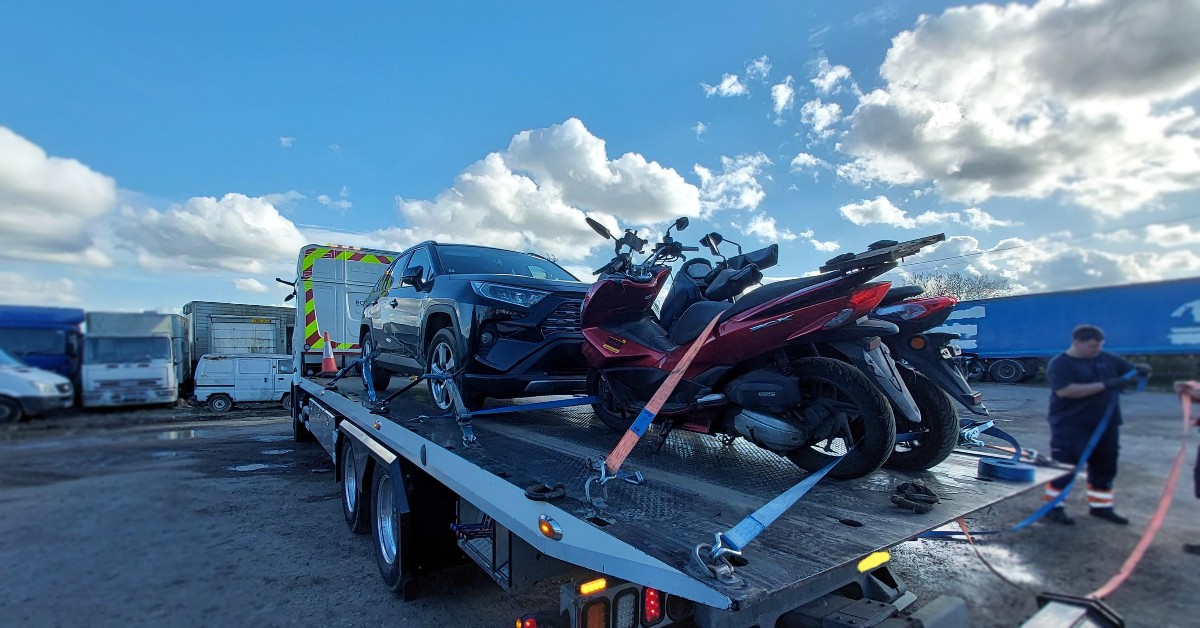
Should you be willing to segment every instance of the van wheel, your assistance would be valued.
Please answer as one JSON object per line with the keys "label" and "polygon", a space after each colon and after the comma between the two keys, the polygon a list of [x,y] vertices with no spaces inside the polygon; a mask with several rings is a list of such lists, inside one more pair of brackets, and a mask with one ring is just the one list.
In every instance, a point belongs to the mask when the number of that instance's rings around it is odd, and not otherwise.
{"label": "van wheel", "polygon": [[339,459],[342,476],[343,497],[342,501],[344,518],[351,531],[356,534],[365,533],[370,527],[369,507],[363,504],[365,493],[360,486],[352,444],[348,438],[342,442],[339,452]]}
{"label": "van wheel", "polygon": [[0,424],[13,423],[19,421],[22,417],[22,408],[16,401],[6,398],[0,396]]}
{"label": "van wheel", "polygon": [[1025,376],[1025,368],[1020,362],[1010,359],[1000,359],[989,366],[988,373],[991,379],[996,382],[1005,383],[1019,383]]}
{"label": "van wheel", "polygon": [[225,394],[216,394],[209,398],[207,403],[209,410],[216,412],[225,412],[230,410],[233,404],[231,398]]}
{"label": "van wheel", "polygon": [[284,393],[281,398],[280,403],[283,408],[287,410],[291,410],[291,393]]}
{"label": "van wheel", "polygon": [[396,592],[401,592],[408,577],[404,569],[404,536],[402,528],[403,519],[399,511],[396,496],[397,487],[394,483],[389,468],[382,464],[376,464],[372,480],[372,492],[371,507],[374,538],[374,549],[379,570],[386,586]]}

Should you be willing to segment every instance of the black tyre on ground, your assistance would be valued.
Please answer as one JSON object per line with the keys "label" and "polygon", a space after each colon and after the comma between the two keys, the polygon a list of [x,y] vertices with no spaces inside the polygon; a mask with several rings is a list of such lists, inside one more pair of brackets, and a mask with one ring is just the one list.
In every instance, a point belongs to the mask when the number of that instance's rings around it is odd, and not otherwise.
{"label": "black tyre on ground", "polygon": [[389,468],[382,464],[376,464],[372,478],[371,505],[374,549],[380,574],[386,586],[397,593],[402,590],[408,577],[405,566],[407,558],[404,554],[406,533],[403,529],[403,519],[399,511],[395,492],[396,488]]}
{"label": "black tyre on ground", "polygon": [[230,410],[233,404],[232,400],[227,394],[216,394],[208,397],[207,405],[210,410],[216,412],[225,412]]}
{"label": "black tyre on ground", "polygon": [[958,417],[948,396],[927,377],[921,373],[901,368],[901,374],[916,403],[921,415],[921,424],[897,417],[897,433],[920,433],[915,439],[907,442],[897,442],[885,465],[890,468],[905,470],[927,470],[943,462],[952,452],[958,442],[959,428]]}
{"label": "black tyre on ground", "polygon": [[[437,331],[432,338],[426,352],[424,373],[431,373],[435,364],[441,372],[452,373],[462,368],[467,358],[459,340],[452,328],[447,327]],[[431,401],[440,411],[447,412],[452,409],[453,404],[449,390],[444,382],[428,380],[428,390]],[[464,387],[464,376],[460,373],[454,380],[467,410],[474,410],[482,407],[484,399],[482,395],[468,391]]]}
{"label": "black tyre on ground", "polygon": [[356,459],[354,455],[352,442],[348,439],[343,439],[339,449],[339,462],[342,479],[342,500],[343,512],[346,523],[353,533],[360,534],[367,532],[371,526],[370,506],[365,501],[369,493],[360,485]]}
{"label": "black tyre on ground", "polygon": [[369,331],[363,333],[360,343],[362,362],[359,369],[359,374],[365,390],[367,387],[367,374],[369,370],[373,387],[377,393],[386,389],[390,384],[392,374],[383,365],[369,357],[374,350],[375,346]]}
{"label": "black tyre on ground", "polygon": [[991,380],[1000,383],[1017,383],[1024,379],[1026,371],[1024,367],[1019,361],[1010,359],[1001,359],[994,362],[989,366],[988,373]]}
{"label": "black tyre on ground", "polygon": [[284,393],[280,399],[280,403],[281,407],[285,409],[290,411],[291,407],[291,393]]}
{"label": "black tyre on ground", "polygon": [[13,423],[18,421],[22,418],[23,412],[19,403],[15,400],[4,397],[0,397],[0,424]]}
{"label": "black tyre on ground", "polygon": [[616,432],[622,433],[626,431],[636,418],[636,414],[625,411],[617,401],[613,392],[598,370],[594,369],[589,369],[587,380],[587,389],[588,395],[596,397],[599,402],[592,404],[594,413],[606,427]]}
{"label": "black tyre on ground", "polygon": [[879,468],[890,456],[895,443],[896,426],[892,409],[884,396],[866,376],[851,366],[831,358],[811,357],[798,359],[792,362],[792,369],[800,381],[802,407],[822,412],[829,416],[831,421],[844,421],[849,432],[816,442],[807,447],[786,453],[787,457],[798,466],[809,471],[819,470],[837,457],[844,458],[828,474],[836,479],[850,479],[863,476]]}

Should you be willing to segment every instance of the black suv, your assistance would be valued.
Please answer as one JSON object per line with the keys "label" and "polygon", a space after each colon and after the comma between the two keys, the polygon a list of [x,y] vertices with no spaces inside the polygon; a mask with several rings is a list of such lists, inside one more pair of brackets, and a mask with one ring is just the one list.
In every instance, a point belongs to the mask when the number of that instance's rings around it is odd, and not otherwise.
{"label": "black suv", "polygon": [[[429,373],[433,364],[445,372],[461,372],[457,380],[468,408],[478,408],[486,397],[506,398],[582,392],[586,389],[586,366],[582,357],[581,303],[590,284],[582,283],[555,263],[536,255],[485,247],[426,241],[405,251],[389,267],[364,301],[360,331],[360,343],[364,357],[379,350],[371,369],[375,390],[385,390],[393,373]],[[430,381],[430,397],[440,410],[452,407],[445,385]]]}

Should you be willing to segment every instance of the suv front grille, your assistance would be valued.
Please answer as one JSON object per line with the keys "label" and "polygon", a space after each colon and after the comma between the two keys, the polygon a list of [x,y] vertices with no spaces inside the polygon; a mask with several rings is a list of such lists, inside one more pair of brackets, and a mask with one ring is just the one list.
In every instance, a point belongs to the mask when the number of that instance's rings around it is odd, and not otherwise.
{"label": "suv front grille", "polygon": [[542,333],[546,335],[557,333],[577,333],[581,331],[581,313],[582,301],[571,300],[561,304],[542,321],[541,328]]}

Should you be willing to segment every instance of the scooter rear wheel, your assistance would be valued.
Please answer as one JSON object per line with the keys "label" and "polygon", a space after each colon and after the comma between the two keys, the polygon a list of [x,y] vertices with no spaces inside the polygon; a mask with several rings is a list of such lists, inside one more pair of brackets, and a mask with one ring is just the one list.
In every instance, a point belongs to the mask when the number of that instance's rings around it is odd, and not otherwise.
{"label": "scooter rear wheel", "polygon": [[914,440],[906,442],[897,442],[885,467],[904,470],[927,470],[943,462],[953,451],[958,442],[959,428],[958,416],[945,393],[927,377],[919,372],[901,369],[901,374],[916,403],[921,415],[921,423],[914,423],[905,419],[897,419],[897,433],[918,432],[919,436]]}
{"label": "scooter rear wheel", "polygon": [[894,415],[888,401],[866,376],[848,364],[826,357],[799,358],[790,364],[795,374],[799,379],[802,403],[798,410],[802,410],[819,406],[830,415],[845,417],[850,436],[842,435],[812,443],[806,447],[787,453],[787,457],[798,466],[809,471],[819,470],[837,457],[843,458],[828,474],[836,479],[851,479],[863,476],[879,468],[890,456],[895,443],[896,428]]}
{"label": "scooter rear wheel", "polygon": [[623,433],[631,426],[636,416],[624,410],[616,399],[613,392],[604,379],[597,370],[591,369],[588,374],[587,381],[587,390],[589,395],[597,398],[599,402],[592,404],[593,412],[601,422],[610,429],[616,432]]}

